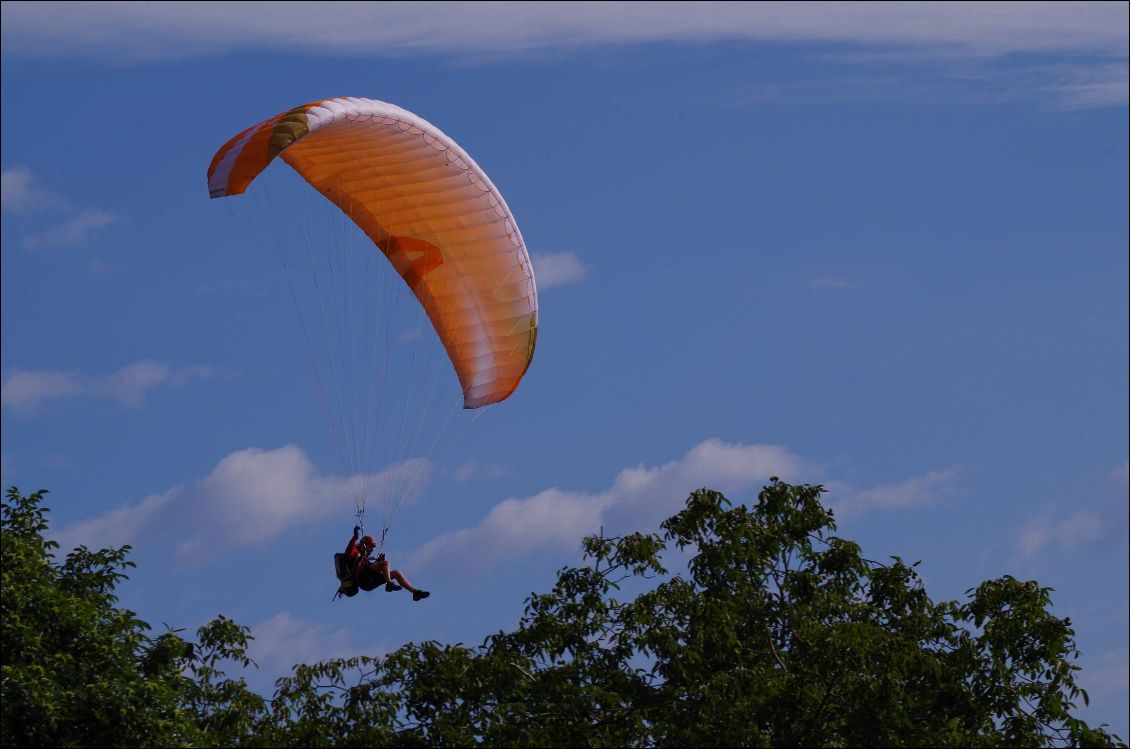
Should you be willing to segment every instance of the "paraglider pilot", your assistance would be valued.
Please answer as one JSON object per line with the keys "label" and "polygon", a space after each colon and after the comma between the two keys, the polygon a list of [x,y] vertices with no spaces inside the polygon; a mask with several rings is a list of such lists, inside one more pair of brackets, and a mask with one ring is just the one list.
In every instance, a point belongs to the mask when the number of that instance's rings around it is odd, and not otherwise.
{"label": "paraglider pilot", "polygon": [[381,552],[374,561],[369,558],[377,546],[374,536],[366,535],[358,541],[360,527],[355,525],[352,536],[345,550],[346,561],[353,571],[353,579],[361,590],[371,591],[384,583],[386,592],[393,592],[405,589],[412,593],[414,601],[420,601],[430,596],[430,592],[413,587],[400,570],[390,570],[390,564]]}

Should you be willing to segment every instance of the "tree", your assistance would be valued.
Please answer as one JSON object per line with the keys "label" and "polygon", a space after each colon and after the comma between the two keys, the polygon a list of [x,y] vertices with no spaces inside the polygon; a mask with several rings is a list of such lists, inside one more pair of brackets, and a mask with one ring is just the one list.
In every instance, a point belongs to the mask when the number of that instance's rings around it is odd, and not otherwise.
{"label": "tree", "polygon": [[221,617],[199,629],[200,644],[187,643],[173,629],[154,637],[132,611],[117,607],[116,586],[127,577],[129,547],[92,551],[82,546],[70,552],[62,564],[55,563],[56,543],[45,539],[47,509],[43,506],[44,490],[23,497],[14,487],[8,490],[2,511],[2,594],[0,598],[0,654],[2,658],[2,708],[0,712],[0,745],[26,747],[89,746],[179,746],[229,744],[247,732],[247,727],[264,701],[248,692],[242,680],[227,680],[215,669],[218,661],[229,658],[246,665],[247,630]]}
{"label": "tree", "polygon": [[[412,643],[381,659],[354,658],[301,667],[279,682],[279,692],[250,744],[315,746],[1115,746],[1120,740],[1071,716],[1071,711],[1086,695],[1075,682],[1077,651],[1069,622],[1049,614],[1050,589],[1009,577],[983,582],[962,602],[932,602],[914,568],[896,557],[886,564],[865,560],[856,544],[835,536],[834,515],[820,504],[821,486],[793,486],[774,478],[752,507],[733,507],[720,493],[704,489],[692,493],[684,510],[662,524],[664,534],[585,539],[586,566],[562,569],[551,593],[532,596],[517,630],[492,635],[479,648]],[[660,559],[669,544],[691,553],[687,576],[668,576]],[[626,581],[657,583],[628,602],[614,597]]]}
{"label": "tree", "polygon": [[[720,493],[704,489],[692,493],[684,510],[662,523],[662,533],[585,538],[586,564],[561,570],[551,592],[531,596],[517,629],[489,636],[480,647],[413,642],[380,659],[364,656],[295,667],[268,702],[223,672],[225,663],[248,667],[249,630],[222,616],[197,630],[197,642],[188,644],[174,629],[152,638],[145,623],[115,605],[114,588],[126,576],[128,547],[93,552],[81,547],[55,565],[40,492],[24,498],[11,489],[3,510],[3,704],[0,743],[24,746],[708,746],[1121,746],[1120,739],[1071,715],[1079,700],[1088,699],[1076,682],[1078,652],[1070,622],[1050,615],[1050,589],[1009,577],[987,581],[968,591],[965,601],[931,601],[912,563],[867,561],[856,544],[836,536],[834,518],[820,502],[821,486],[794,486],[773,478],[752,507],[732,506]],[[662,557],[671,547],[689,558],[686,574],[668,574]],[[641,591],[624,601],[617,598],[626,590]]]}

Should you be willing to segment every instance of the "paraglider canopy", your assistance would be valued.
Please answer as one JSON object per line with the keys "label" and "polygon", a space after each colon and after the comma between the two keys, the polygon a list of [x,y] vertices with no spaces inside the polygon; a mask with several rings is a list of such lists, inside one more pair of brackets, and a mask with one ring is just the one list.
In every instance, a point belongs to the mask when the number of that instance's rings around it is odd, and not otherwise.
{"label": "paraglider canopy", "polygon": [[391,262],[426,311],[462,384],[464,408],[477,408],[502,401],[514,392],[531,363],[537,337],[538,311],[536,288],[528,251],[504,199],[484,173],[459,146],[431,123],[397,106],[374,100],[349,97],[321,100],[294,108],[248,128],[229,140],[215,155],[208,171],[209,196],[216,198],[240,194],[278,156],[346,214]]}

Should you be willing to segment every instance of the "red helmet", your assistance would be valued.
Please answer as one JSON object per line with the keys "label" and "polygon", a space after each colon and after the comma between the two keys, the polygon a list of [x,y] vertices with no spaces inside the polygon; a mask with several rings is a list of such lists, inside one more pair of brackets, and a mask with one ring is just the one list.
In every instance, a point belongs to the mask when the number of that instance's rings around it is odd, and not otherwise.
{"label": "red helmet", "polygon": [[360,540],[359,545],[368,547],[370,549],[374,549],[376,546],[376,539],[370,535],[366,535]]}

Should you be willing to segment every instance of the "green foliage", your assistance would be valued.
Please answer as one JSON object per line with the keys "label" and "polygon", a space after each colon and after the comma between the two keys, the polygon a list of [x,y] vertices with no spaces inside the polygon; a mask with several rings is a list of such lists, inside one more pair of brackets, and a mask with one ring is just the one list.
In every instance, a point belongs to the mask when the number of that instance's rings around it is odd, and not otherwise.
{"label": "green foliage", "polygon": [[[413,642],[382,658],[358,657],[297,666],[268,702],[248,691],[243,679],[226,677],[225,664],[248,667],[249,630],[221,616],[198,630],[194,645],[172,630],[153,639],[132,613],[115,608],[114,587],[124,576],[127,549],[73,552],[58,566],[46,541],[42,492],[24,498],[10,490],[3,525],[3,743],[16,745],[335,746],[1120,746],[1120,739],[1075,718],[1071,712],[1088,697],[1076,684],[1078,652],[1070,622],[1050,615],[1050,589],[1009,577],[983,582],[962,601],[931,601],[914,567],[895,557],[885,564],[862,558],[859,546],[836,536],[833,515],[821,503],[822,486],[791,486],[774,478],[752,507],[733,506],[718,492],[701,489],[655,534],[585,538],[586,565],[561,570],[551,592],[531,595],[517,628],[490,636],[478,647]],[[669,574],[662,555],[688,559],[686,574]]]}
{"label": "green foliage", "polygon": [[[913,567],[896,558],[886,564],[865,560],[856,544],[836,536],[833,515],[820,503],[821,486],[793,486],[773,478],[753,507],[733,507],[720,493],[703,489],[692,493],[683,511],[664,522],[660,535],[586,538],[587,566],[563,569],[552,592],[531,596],[518,629],[493,635],[479,648],[411,643],[384,658],[329,661],[282,679],[269,717],[259,725],[256,741],[284,746],[1115,746],[1119,740],[1074,718],[1070,712],[1085,695],[1075,683],[1077,653],[1069,623],[1049,614],[1049,590],[1006,577],[981,584],[964,603],[931,601]],[[660,557],[669,545],[690,554],[689,576],[667,576]],[[622,584],[657,583],[628,602],[616,599]]]}
{"label": "green foliage", "polygon": [[232,743],[246,732],[263,699],[245,692],[242,681],[225,680],[215,669],[217,659],[234,658],[246,666],[247,632],[222,618],[199,629],[201,644],[193,647],[172,630],[152,638],[148,626],[130,611],[117,607],[115,588],[134,564],[126,559],[130,547],[92,551],[82,546],[70,552],[61,565],[55,559],[56,543],[43,538],[48,525],[43,490],[24,497],[12,487],[3,502],[0,553],[2,557],[2,615],[0,619],[3,700],[0,710],[0,745],[28,747],[88,746],[187,746]]}

